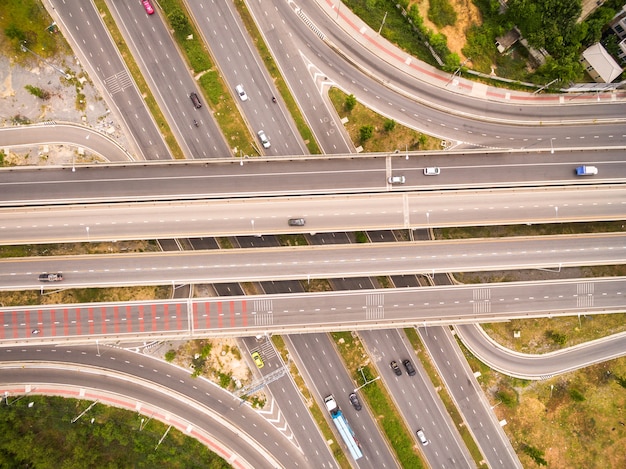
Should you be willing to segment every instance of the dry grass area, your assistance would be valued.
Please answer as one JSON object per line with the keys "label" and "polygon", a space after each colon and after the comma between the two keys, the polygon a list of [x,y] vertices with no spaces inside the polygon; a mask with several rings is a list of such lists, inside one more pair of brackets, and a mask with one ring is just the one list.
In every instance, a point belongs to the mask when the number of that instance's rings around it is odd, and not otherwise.
{"label": "dry grass area", "polygon": [[443,27],[440,31],[428,18],[429,0],[413,0],[410,4],[417,4],[418,9],[424,21],[424,25],[431,30],[439,32],[446,36],[448,48],[459,56],[462,62],[467,58],[462,54],[462,49],[465,45],[466,41],[466,33],[470,26],[482,24],[482,18],[478,9],[471,0],[448,0],[453,7],[457,14],[457,20],[455,25]]}
{"label": "dry grass area", "polygon": [[154,241],[144,240],[129,241],[107,242],[81,243],[68,243],[12,246],[0,246],[0,258],[17,257],[63,256],[68,255],[98,254],[117,253],[160,252],[159,245]]}
{"label": "dry grass area", "polygon": [[620,358],[548,380],[530,382],[511,378],[492,371],[463,348],[472,369],[481,371],[479,380],[491,403],[499,420],[506,420],[508,424],[504,428],[525,469],[541,468],[541,459],[546,463],[543,467],[554,469],[568,469],[575,468],[598,469],[626,467],[626,453],[623,449],[626,442],[626,357]]}
{"label": "dry grass area", "polygon": [[[626,330],[626,314],[599,315],[588,315],[568,317],[548,318],[541,318],[525,320],[514,320],[504,323],[495,323],[482,325],[488,334],[499,343],[511,349],[525,353],[545,353],[597,339]],[[520,338],[512,337],[515,330],[520,332]]]}

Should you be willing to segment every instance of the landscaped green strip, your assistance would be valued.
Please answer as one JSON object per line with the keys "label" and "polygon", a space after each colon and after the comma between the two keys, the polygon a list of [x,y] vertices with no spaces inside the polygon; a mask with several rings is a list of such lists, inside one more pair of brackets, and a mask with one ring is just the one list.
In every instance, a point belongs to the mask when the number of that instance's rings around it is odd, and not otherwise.
{"label": "landscaped green strip", "polygon": [[253,19],[248,10],[244,0],[236,0],[234,3],[245,26],[248,33],[253,40],[259,54],[265,64],[268,71],[274,80],[274,83],[282,97],[285,104],[296,124],[298,131],[306,144],[308,149],[311,154],[320,154],[321,152],[312,132],[305,120],[278,68]]}
{"label": "landscaped green strip", "polygon": [[414,328],[407,328],[404,331],[412,346],[421,362],[446,409],[446,410],[454,423],[471,455],[477,466],[481,467],[484,460],[483,456],[471,433],[466,426],[461,414],[452,399],[447,389],[443,384],[435,367],[426,353],[420,353],[425,352],[425,348],[422,343],[417,332]]}
{"label": "landscaped green strip", "polygon": [[159,6],[163,9],[165,18],[174,32],[173,36],[182,52],[204,95],[215,119],[232,151],[232,155],[218,155],[222,156],[257,155],[258,153],[248,128],[226,84],[221,77],[218,69],[194,23],[188,19],[193,17],[188,13],[185,2],[179,0],[159,0]]}
{"label": "landscaped green strip", "polygon": [[185,159],[184,155],[156,101],[140,70],[136,62],[116,24],[104,0],[95,0],[95,4],[99,11],[102,19],[105,24],[130,72],[148,107],[174,159]]}
{"label": "landscaped green strip", "polygon": [[[316,423],[326,441],[335,441],[334,435],[326,419],[325,419],[322,411],[311,394],[308,387],[299,372],[294,362],[289,360],[289,352],[282,336],[273,335],[271,339],[275,348],[277,349],[285,363],[289,363],[289,372],[305,402],[312,417]],[[342,469],[350,469],[351,465],[348,460],[339,443],[335,442],[330,448],[335,459]]]}
{"label": "landscaped green strip", "polygon": [[427,467],[422,460],[421,455],[417,452],[415,442],[395,406],[387,390],[380,380],[372,381],[376,375],[376,368],[371,368],[369,356],[355,333],[349,332],[337,332],[331,334],[336,346],[357,386],[364,384],[364,377],[368,384],[359,390],[370,408],[378,424],[382,429],[399,462],[401,467],[418,469]]}

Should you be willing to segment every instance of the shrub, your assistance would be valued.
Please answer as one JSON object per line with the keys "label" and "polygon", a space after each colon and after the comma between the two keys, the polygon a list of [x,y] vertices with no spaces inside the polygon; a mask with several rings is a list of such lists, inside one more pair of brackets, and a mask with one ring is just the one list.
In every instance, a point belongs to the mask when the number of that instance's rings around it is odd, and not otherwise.
{"label": "shrub", "polygon": [[38,87],[33,86],[29,85],[26,85],[25,88],[30,93],[35,96],[43,100],[46,100],[50,98],[50,93]]}
{"label": "shrub", "polygon": [[579,390],[575,388],[570,388],[569,393],[570,397],[576,402],[581,402],[585,401],[585,397],[584,396]]}
{"label": "shrub", "polygon": [[345,104],[345,109],[348,111],[352,111],[356,105],[357,101],[354,95],[351,94],[346,97]]}
{"label": "shrub", "polygon": [[429,2],[428,17],[434,24],[440,28],[450,25],[450,26],[455,24],[457,20],[457,16],[456,12],[448,0],[430,0]]}
{"label": "shrub", "polygon": [[176,351],[172,349],[171,349],[166,352],[164,357],[167,362],[170,363],[175,359],[176,355]]}
{"label": "shrub", "polygon": [[370,139],[373,135],[374,128],[370,125],[364,125],[359,129],[360,141],[364,142]]}
{"label": "shrub", "polygon": [[387,119],[384,124],[384,129],[386,132],[390,132],[391,131],[395,128],[396,124],[396,121],[392,119]]}

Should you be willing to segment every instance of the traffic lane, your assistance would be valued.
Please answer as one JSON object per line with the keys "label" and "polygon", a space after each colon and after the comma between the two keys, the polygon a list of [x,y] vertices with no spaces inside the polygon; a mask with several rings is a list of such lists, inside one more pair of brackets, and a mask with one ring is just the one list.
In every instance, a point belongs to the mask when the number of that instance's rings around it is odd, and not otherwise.
{"label": "traffic lane", "polygon": [[503,374],[531,380],[546,379],[550,377],[622,356],[624,348],[624,334],[618,334],[603,338],[596,341],[602,343],[602,347],[587,343],[544,354],[523,354],[513,351],[501,346],[495,347],[492,341],[478,325],[457,325],[455,329],[460,339],[469,350],[482,361]]}
{"label": "traffic lane", "polygon": [[[115,0],[111,4],[111,10],[119,27],[143,72],[181,147],[189,159],[198,158],[227,157],[233,155],[206,105],[196,110],[189,97],[191,92],[200,93],[166,27],[159,15],[146,16],[145,12],[137,2],[132,4]],[[202,132],[197,132],[192,123],[194,119],[202,119],[203,125]]]}
{"label": "traffic lane", "polygon": [[[188,283],[217,283],[237,281],[297,280],[316,278],[330,278],[337,282],[349,282],[347,289],[370,288],[371,280],[360,276],[423,273],[509,270],[594,265],[613,265],[626,263],[626,235],[621,233],[600,233],[574,236],[567,235],[521,238],[491,238],[346,245],[301,246],[174,252],[35,257],[0,259],[0,289],[23,288],[67,288],[79,286],[106,285]],[[63,273],[63,281],[40,281],[40,273]]]}
{"label": "traffic lane", "polygon": [[[0,132],[4,147],[29,146],[58,143],[63,144],[74,144],[80,141],[80,146],[93,152],[110,162],[123,162],[132,161],[132,156],[123,148],[114,141],[101,133],[88,128],[73,124],[46,123],[41,125],[34,124],[27,126],[3,128]],[[18,171],[11,174],[8,179],[17,184],[25,174]],[[59,170],[54,174],[50,173],[49,176],[65,178],[67,171]]]}
{"label": "traffic lane", "polygon": [[265,41],[291,90],[298,90],[293,96],[310,127],[323,154],[333,154],[355,152],[354,146],[346,132],[336,111],[322,90],[334,84],[327,76],[328,62],[309,56],[307,44],[311,41],[319,41],[315,31],[303,25],[302,20],[292,9],[300,10],[295,3],[287,4],[283,10],[280,5],[249,2],[248,6]]}
{"label": "traffic lane", "polygon": [[[408,347],[406,338],[400,330],[378,330],[376,331],[360,331],[359,335],[363,341],[371,357],[375,357],[376,365],[397,406],[405,421],[415,443],[427,457],[430,467],[451,468],[471,468],[475,466],[459,434],[449,416],[420,361]],[[404,359],[409,359],[416,370],[416,376],[409,376],[402,363]],[[430,444],[425,446],[415,437],[417,429],[422,429]],[[391,361],[396,361],[403,374],[398,377],[390,366]]]}
{"label": "traffic lane", "polygon": [[171,426],[206,445],[213,452],[224,458],[236,467],[247,468],[261,464],[268,468],[274,468],[276,463],[268,460],[243,441],[236,442],[238,434],[212,422],[204,422],[198,426],[198,417],[191,414],[197,410],[158,390],[153,386],[148,386],[116,376],[111,373],[104,377],[102,370],[89,370],[84,367],[65,369],[52,369],[49,364],[39,366],[29,363],[18,369],[3,369],[0,373],[0,391],[16,400],[26,395],[56,395],[97,402],[101,404],[124,408]]}
{"label": "traffic lane", "polygon": [[332,394],[354,432],[363,454],[363,458],[358,460],[357,464],[359,468],[393,468],[398,467],[395,458],[377,426],[375,420],[369,412],[367,406],[357,412],[352,406],[349,400],[349,395],[358,385],[351,379],[344,364],[327,334],[301,334],[288,336],[288,347],[294,358],[309,388],[314,394],[322,412],[336,437],[337,442],[350,460],[351,459],[340,436],[338,435],[323,401],[324,397]]}
{"label": "traffic lane", "polygon": [[[543,155],[539,153],[505,155],[500,153],[483,157],[469,153],[447,153],[434,160],[432,164],[441,168],[440,176],[424,176],[423,155],[409,159],[392,155],[374,158],[361,157],[357,163],[354,158],[313,158],[302,161],[287,159],[278,161],[250,160],[197,164],[183,163],[179,164],[111,167],[77,167],[73,174],[66,169],[8,170],[0,171],[0,193],[5,204],[47,203],[126,201],[208,198],[226,198],[237,196],[313,195],[323,193],[341,193],[449,189],[492,189],[498,187],[576,184],[580,186],[626,180],[626,164],[621,153],[615,149],[583,154],[576,153],[551,156],[549,162],[536,163]],[[589,164],[591,159],[599,169],[599,175],[585,178],[575,176],[574,169],[581,164]],[[393,186],[388,184],[388,176],[405,175],[407,183]],[[386,170],[387,161],[391,166],[392,170]]]}
{"label": "traffic lane", "polygon": [[[229,2],[210,2],[210,6],[201,1],[188,3],[188,7],[193,16],[205,42],[209,47],[219,67],[221,74],[231,89],[231,94],[237,106],[245,116],[247,122],[254,134],[263,129],[271,142],[271,147],[263,150],[263,154],[278,155],[296,155],[308,153],[295,124],[289,113],[284,112],[279,102],[273,103],[271,97],[279,95],[262,61],[233,5]],[[242,85],[249,98],[243,102],[234,90],[238,83]],[[206,14],[207,11],[211,11],[210,15]]]}
{"label": "traffic lane", "polygon": [[[463,226],[619,220],[626,218],[626,206],[623,187],[597,187],[539,190],[535,191],[497,190],[492,191],[396,193],[359,195],[243,199],[169,202],[48,207],[44,208],[25,207],[0,209],[0,226],[3,244],[39,243],[192,237],[297,233],[311,233],[381,229],[415,229],[454,226]],[[305,218],[305,226],[288,226],[289,218]]]}
{"label": "traffic lane", "polygon": [[[561,281],[517,282],[479,286],[445,286],[341,292],[301,293],[282,295],[245,296],[153,301],[68,305],[9,307],[0,309],[0,342],[4,345],[72,337],[91,340],[102,337],[150,337],[226,335],[243,336],[269,332],[317,331],[377,329],[419,324],[445,324],[477,322],[491,322],[504,319],[619,312],[625,308],[624,293],[626,282],[623,278],[609,279],[578,279]],[[34,328],[40,329],[40,334],[31,335]]]}
{"label": "traffic lane", "polygon": [[100,81],[101,87],[106,90],[104,97],[114,110],[116,117],[122,120],[132,139],[134,151],[149,160],[172,159],[169,150],[155,124],[136,86],[103,23],[99,13],[93,3],[81,5],[81,9],[62,1],[51,0],[52,8],[49,12],[63,28],[65,35],[69,38],[74,50],[81,58],[82,65],[88,69],[92,78]]}
{"label": "traffic lane", "polygon": [[[440,374],[453,399],[463,415],[467,425],[483,455],[491,467],[510,468],[523,468],[508,438],[501,427],[480,386],[450,331],[447,327],[418,328],[419,335],[429,350],[437,350],[441,353],[431,355]],[[444,357],[456,357],[448,360]]]}
{"label": "traffic lane", "polygon": [[[258,386],[269,392],[270,400],[266,405],[262,413],[267,416],[269,422],[289,439],[292,444],[305,454],[305,457],[311,462],[315,461],[316,467],[335,468],[337,464],[332,455],[329,446],[314,421],[293,380],[289,376],[289,371],[284,368],[285,374],[277,376],[277,370],[286,366],[273,346],[269,335],[239,339],[243,344],[243,348],[251,354],[255,352],[259,353],[263,362],[263,367],[256,369],[262,377]],[[252,364],[253,369],[257,366]]]}
{"label": "traffic lane", "polygon": [[[308,467],[302,459],[302,452],[294,448],[285,437],[266,421],[258,411],[247,405],[241,405],[241,400],[204,378],[194,379],[190,377],[189,371],[145,355],[124,350],[117,347],[101,347],[87,346],[55,347],[28,347],[17,349],[0,349],[3,362],[37,362],[66,364],[89,365],[101,371],[93,377],[101,377],[102,381],[93,388],[107,389],[107,383],[113,381],[105,376],[107,372],[122,373],[126,376],[134,376],[153,384],[155,389],[163,388],[173,390],[153,403],[158,406],[168,396],[177,393],[195,401],[193,406],[174,398],[182,413],[173,412],[174,415],[182,415],[189,421],[218,434],[222,431],[233,432],[232,428],[224,430],[221,425],[216,425],[215,416],[219,416],[219,422],[231,424],[240,435],[229,436],[223,440],[233,445],[243,444],[242,448],[248,446],[261,445],[275,453],[275,457],[286,467],[296,463],[303,467]],[[83,386],[81,373],[71,372],[79,381],[76,385]],[[257,455],[251,460],[257,462],[259,451],[254,451]],[[123,386],[127,381],[121,381]],[[119,394],[124,395],[123,389]]]}

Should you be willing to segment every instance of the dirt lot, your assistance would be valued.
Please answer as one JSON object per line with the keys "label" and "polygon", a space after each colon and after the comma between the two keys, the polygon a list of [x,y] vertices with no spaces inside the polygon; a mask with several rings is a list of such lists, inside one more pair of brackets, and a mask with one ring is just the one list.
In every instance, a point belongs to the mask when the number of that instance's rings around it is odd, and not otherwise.
{"label": "dirt lot", "polygon": [[455,25],[451,26],[447,26],[440,30],[428,19],[429,0],[415,0],[410,4],[417,4],[419,12],[424,21],[424,25],[428,28],[446,35],[448,47],[452,52],[457,53],[462,63],[466,59],[461,50],[465,45],[467,29],[474,24],[482,25],[482,19],[478,9],[471,0],[448,0],[457,13],[457,20]]}

